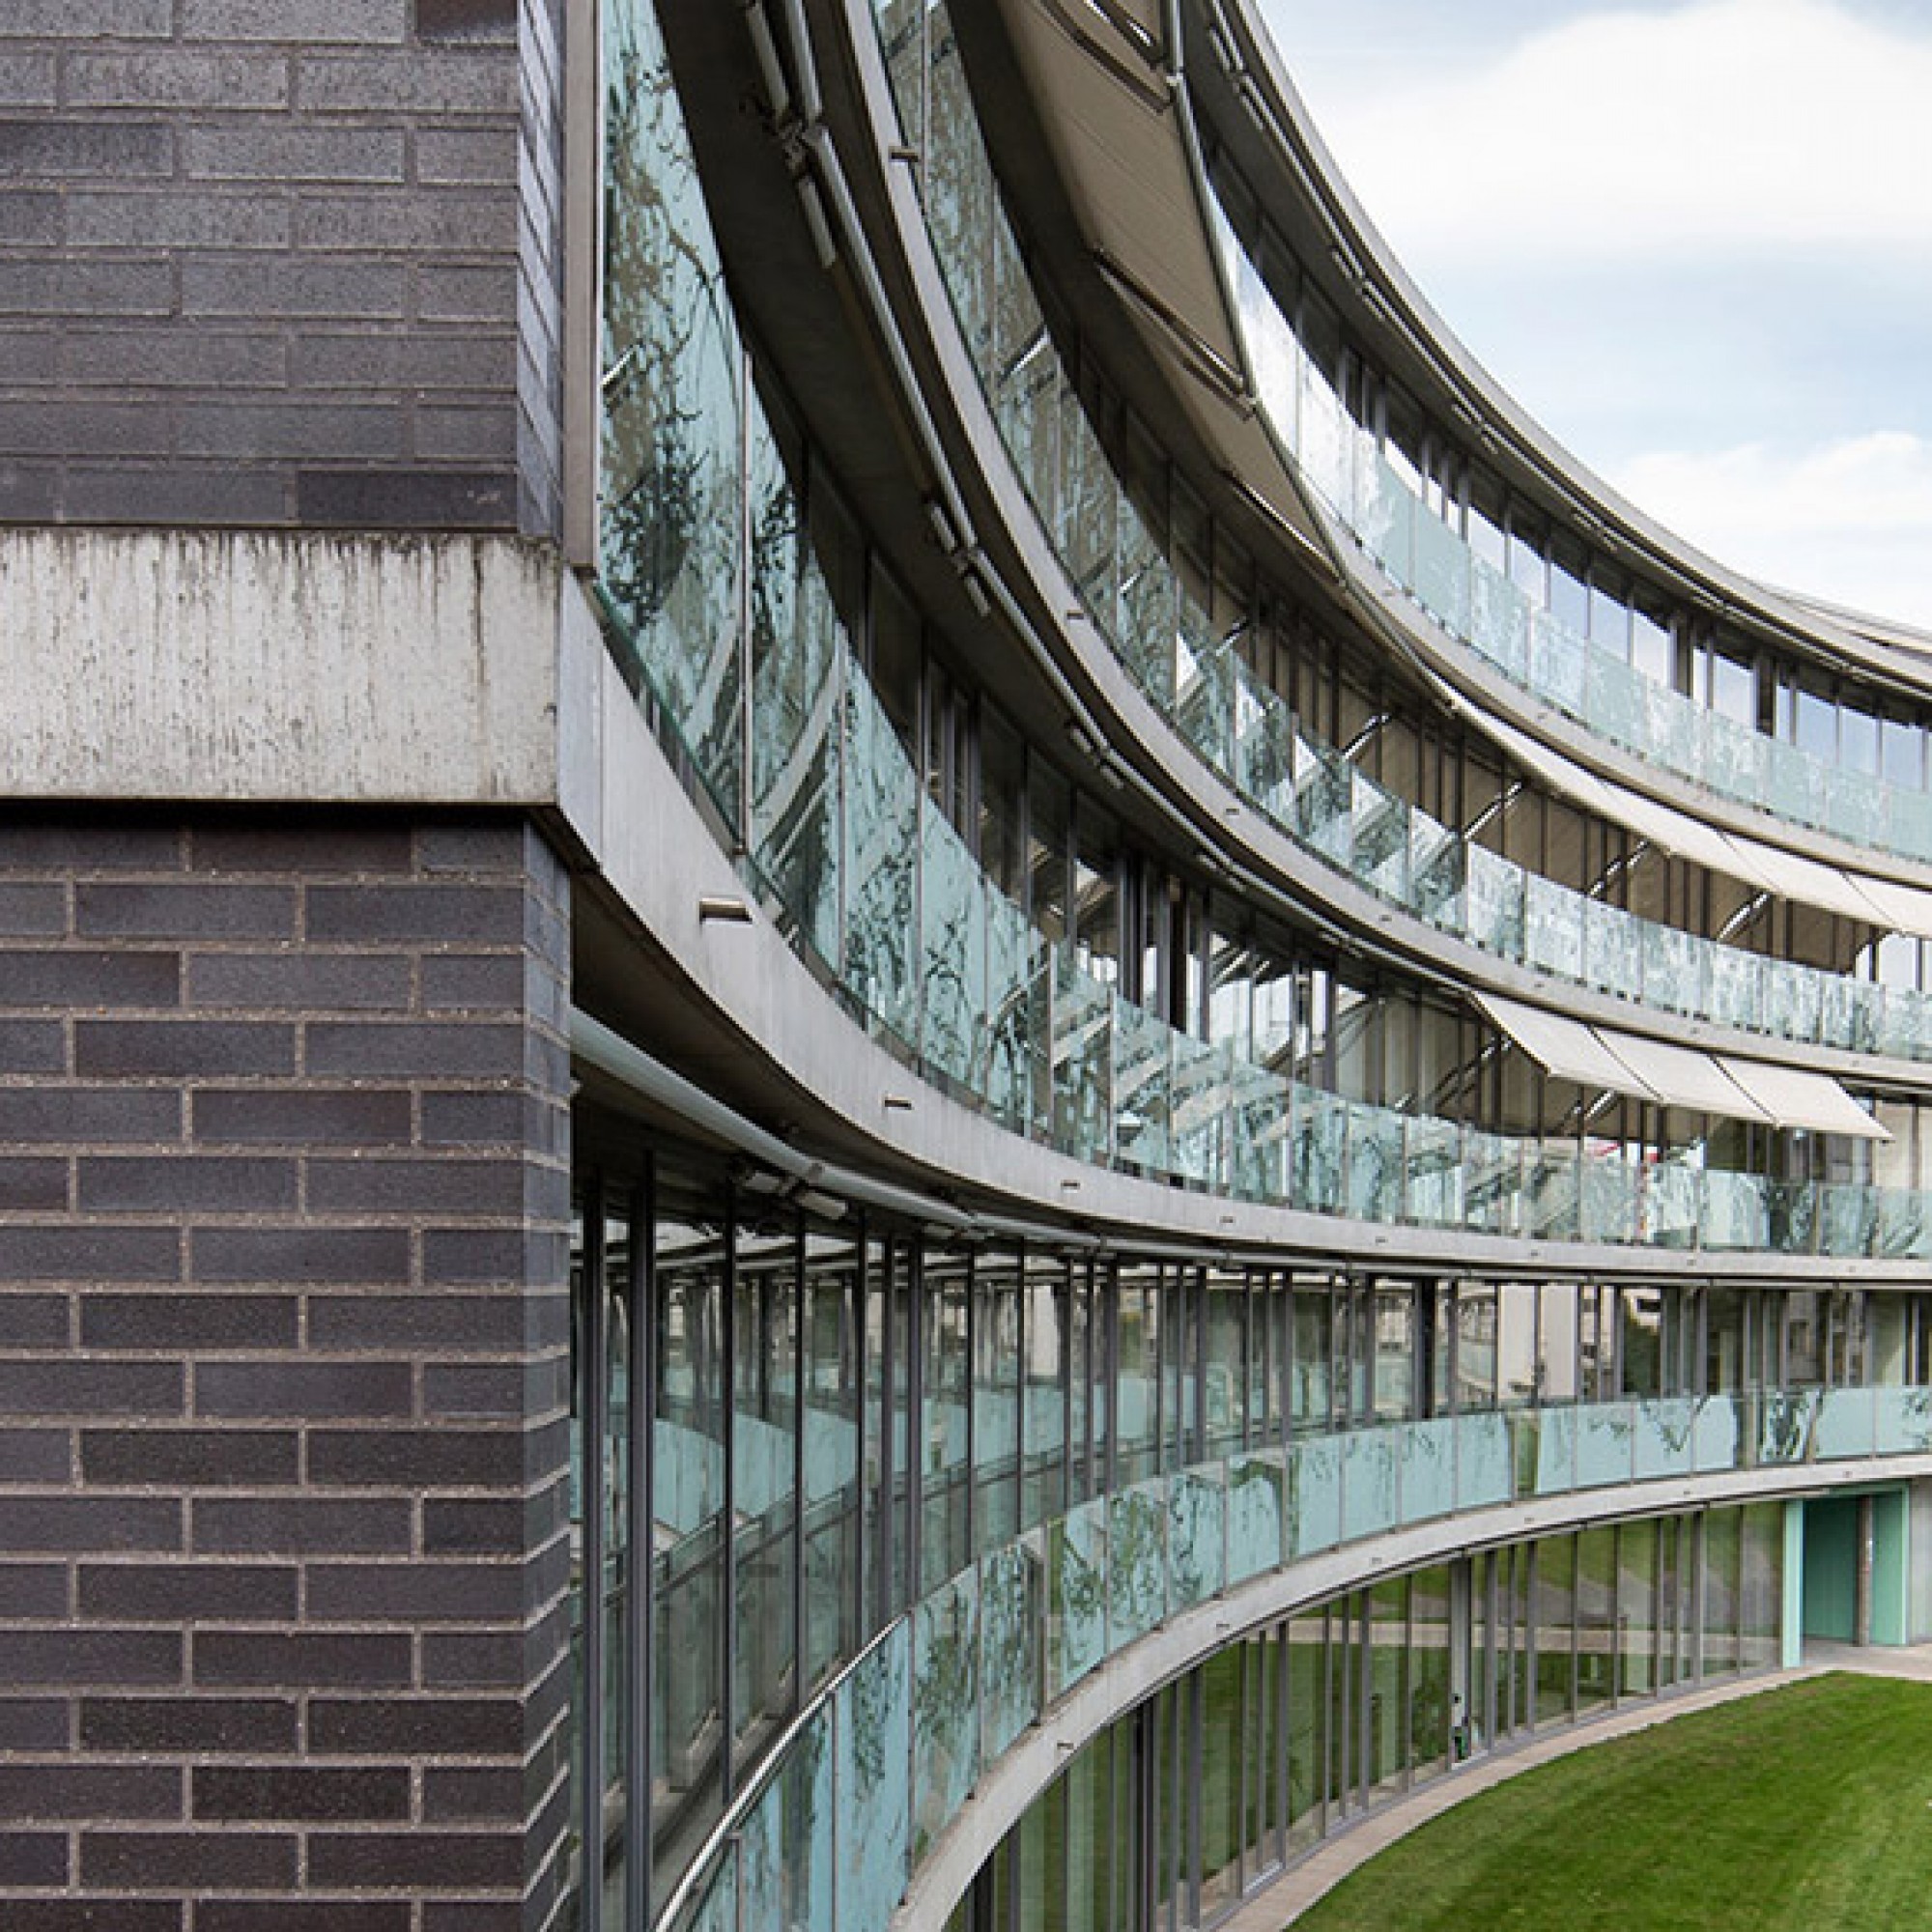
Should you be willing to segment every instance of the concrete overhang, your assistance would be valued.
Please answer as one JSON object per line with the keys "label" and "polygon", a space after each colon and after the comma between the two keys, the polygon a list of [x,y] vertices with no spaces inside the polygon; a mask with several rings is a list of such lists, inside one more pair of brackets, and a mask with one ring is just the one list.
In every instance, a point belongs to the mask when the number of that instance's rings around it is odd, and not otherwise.
{"label": "concrete overhang", "polygon": [[0,531],[0,795],[44,800],[545,805],[557,797],[557,636],[573,586],[553,548],[513,538],[477,535],[390,536],[200,530],[101,530],[63,527]]}

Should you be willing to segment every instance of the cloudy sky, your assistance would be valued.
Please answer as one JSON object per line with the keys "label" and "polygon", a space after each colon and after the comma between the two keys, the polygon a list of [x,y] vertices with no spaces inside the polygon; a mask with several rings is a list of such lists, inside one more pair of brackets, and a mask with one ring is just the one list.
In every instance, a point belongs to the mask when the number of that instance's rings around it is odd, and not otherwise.
{"label": "cloudy sky", "polygon": [[1483,362],[1570,448],[1644,508],[1721,559],[1773,582],[1932,629],[1932,0],[1262,0],[1289,70],[1366,208],[1430,299]]}

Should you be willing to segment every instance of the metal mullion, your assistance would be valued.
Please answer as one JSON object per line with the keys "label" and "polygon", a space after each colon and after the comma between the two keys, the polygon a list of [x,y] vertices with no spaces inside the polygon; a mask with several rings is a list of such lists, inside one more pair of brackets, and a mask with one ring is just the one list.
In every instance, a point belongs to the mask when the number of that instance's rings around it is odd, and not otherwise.
{"label": "metal mullion", "polygon": [[736,1373],[737,1365],[736,1317],[738,1224],[735,1186],[727,1182],[725,1189],[720,1347],[722,1358],[722,1403],[721,1608],[723,1616],[723,1669],[720,1687],[722,1779],[723,1802],[727,1811],[735,1796],[737,1742],[736,1682],[740,1638],[737,1589]]}
{"label": "metal mullion", "polygon": [[629,1364],[631,1427],[626,1448],[629,1482],[627,1538],[630,1570],[624,1635],[627,1652],[625,1841],[624,1932],[645,1932],[650,1914],[652,1844],[649,1795],[653,1784],[649,1757],[654,1697],[652,1627],[655,1611],[653,1520],[656,1349],[656,1211],[654,1160],[647,1153],[643,1174],[632,1196],[630,1359]]}
{"label": "metal mullion", "polygon": [[904,1251],[906,1393],[905,1410],[906,1520],[908,1541],[903,1607],[920,1601],[923,1580],[924,1480],[923,1443],[925,1368],[924,1350],[925,1311],[923,1303],[925,1291],[923,1243],[909,1236]]}
{"label": "metal mullion", "polygon": [[1029,1528],[1026,1485],[1029,1450],[1028,1420],[1030,1405],[1028,1318],[1031,1291],[1026,1243],[1023,1237],[1017,1242],[1014,1254],[1015,1332],[1016,1350],[1014,1437],[1014,1521],[1017,1533],[1022,1534]]}
{"label": "metal mullion", "polygon": [[579,1932],[601,1932],[603,1920],[603,1776],[605,1715],[602,1702],[604,1651],[605,1485],[604,1443],[607,1416],[607,1334],[604,1318],[604,1256],[603,1191],[599,1177],[588,1179],[581,1210],[583,1234],[579,1363],[580,1537],[582,1625],[580,1679],[582,1704],[578,1739]]}
{"label": "metal mullion", "polygon": [[857,1516],[852,1586],[854,1650],[863,1644],[867,1628],[867,1584],[870,1552],[867,1531],[866,1442],[868,1405],[867,1388],[867,1307],[869,1245],[866,1219],[861,1213],[855,1228],[855,1260],[847,1298],[847,1320],[851,1323],[853,1381],[856,1393],[856,1419],[853,1467],[855,1502]]}
{"label": "metal mullion", "polygon": [[980,1319],[977,1257],[970,1252],[965,1259],[965,1327],[963,1341],[965,1359],[965,1452],[963,1468],[958,1477],[964,1488],[964,1564],[976,1564],[979,1550],[978,1530],[978,1341]]}
{"label": "metal mullion", "polygon": [[809,1672],[806,1592],[808,1351],[810,1345],[810,1311],[807,1231],[803,1211],[794,1214],[792,1430],[793,1447],[793,1518],[790,1588],[792,1634],[792,1708],[796,1710],[805,1697]]}

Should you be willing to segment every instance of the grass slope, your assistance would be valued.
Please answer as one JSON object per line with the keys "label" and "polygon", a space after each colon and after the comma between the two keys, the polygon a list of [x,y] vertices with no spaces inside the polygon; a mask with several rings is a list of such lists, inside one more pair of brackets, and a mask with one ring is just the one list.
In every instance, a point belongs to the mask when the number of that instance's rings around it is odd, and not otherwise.
{"label": "grass slope", "polygon": [[1468,1801],[1375,1858],[1295,1922],[1294,1932],[1918,1932],[1932,1924],[1932,1686],[1835,1674],[1777,1690],[1589,1748]]}

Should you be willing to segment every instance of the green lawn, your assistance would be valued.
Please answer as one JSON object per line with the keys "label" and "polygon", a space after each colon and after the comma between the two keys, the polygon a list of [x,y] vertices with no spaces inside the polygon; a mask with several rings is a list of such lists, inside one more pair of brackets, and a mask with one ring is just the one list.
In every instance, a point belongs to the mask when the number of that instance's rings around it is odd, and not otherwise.
{"label": "green lawn", "polygon": [[1920,1932],[1932,1922],[1932,1686],[1833,1674],[1682,1718],[1639,1735],[1608,1742],[1516,1778],[1451,1810],[1370,1861],[1294,1923],[1305,1932]]}

